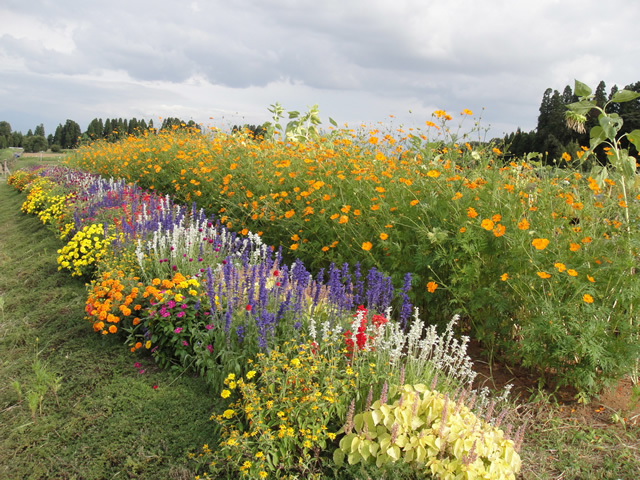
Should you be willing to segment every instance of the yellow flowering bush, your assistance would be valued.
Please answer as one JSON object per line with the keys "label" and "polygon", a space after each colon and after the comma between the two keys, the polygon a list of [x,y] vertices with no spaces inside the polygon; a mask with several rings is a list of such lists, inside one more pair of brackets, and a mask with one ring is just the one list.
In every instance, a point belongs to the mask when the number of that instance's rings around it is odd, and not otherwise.
{"label": "yellow flowering bush", "polygon": [[325,356],[309,343],[284,342],[281,347],[277,347],[267,354],[258,354],[255,361],[249,361],[249,370],[243,378],[231,373],[225,379],[221,397],[230,402],[226,408],[221,406],[220,413],[211,417],[222,427],[220,447],[206,457],[211,472],[219,475],[246,476],[259,479],[262,471],[270,476],[288,474],[318,475],[331,462],[328,456],[333,449],[332,443],[340,420],[345,414],[346,406],[340,397],[352,395],[353,389],[342,365],[344,356]]}
{"label": "yellow flowering bush", "polygon": [[92,224],[83,227],[82,230],[78,231],[65,246],[58,250],[58,270],[66,269],[72,272],[72,276],[78,276],[89,275],[95,268],[98,260],[105,255],[111,242],[115,239],[115,235],[106,236],[103,224]]}
{"label": "yellow flowering bush", "polygon": [[[347,423],[341,432],[345,433],[334,453],[334,460],[337,465],[366,463],[373,464],[380,468],[401,460],[413,466],[416,472],[432,475],[442,480],[487,478],[494,479],[515,479],[521,467],[521,459],[517,452],[523,431],[518,431],[514,439],[509,439],[499,427],[501,416],[494,420],[493,424],[478,417],[464,403],[464,392],[456,399],[432,390],[422,384],[411,385],[407,384],[400,387],[390,387],[388,404],[386,399],[376,400],[370,408],[352,418],[347,418]],[[492,415],[490,405],[486,415],[489,420]]]}

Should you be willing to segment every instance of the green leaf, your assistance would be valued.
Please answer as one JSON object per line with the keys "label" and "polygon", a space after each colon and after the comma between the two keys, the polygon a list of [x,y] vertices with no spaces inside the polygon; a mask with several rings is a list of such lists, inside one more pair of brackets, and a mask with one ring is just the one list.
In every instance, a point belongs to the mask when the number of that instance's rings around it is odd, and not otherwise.
{"label": "green leaf", "polygon": [[575,102],[567,105],[567,108],[576,113],[584,115],[590,111],[596,104],[594,100],[580,100],[582,101]]}
{"label": "green leaf", "polygon": [[591,129],[590,134],[590,148],[593,150],[607,138],[602,127],[596,126]]}
{"label": "green leaf", "polygon": [[333,455],[333,460],[335,464],[339,467],[343,465],[345,456],[344,452],[340,449],[335,449]]}
{"label": "green leaf", "polygon": [[581,82],[576,79],[575,82],[574,90],[574,94],[579,97],[586,97],[591,96],[592,92],[591,88],[584,83]]}
{"label": "green leaf", "polygon": [[329,117],[329,120],[330,124],[334,126],[334,127],[338,127],[338,124],[337,123],[333,118]]}
{"label": "green leaf", "polygon": [[613,114],[607,115],[601,114],[599,117],[599,121],[600,125],[603,129],[604,133],[608,139],[614,141],[617,134],[621,127],[622,127],[623,121],[617,114]]}
{"label": "green leaf", "polygon": [[640,93],[628,90],[622,90],[615,93],[611,99],[611,101],[619,103],[630,101],[640,97]]}
{"label": "green leaf", "polygon": [[297,111],[290,111],[289,110],[288,115],[290,119],[297,118],[298,118],[299,114],[299,112]]}
{"label": "green leaf", "polygon": [[627,136],[636,149],[636,150],[640,151],[640,130],[636,129],[628,133]]}

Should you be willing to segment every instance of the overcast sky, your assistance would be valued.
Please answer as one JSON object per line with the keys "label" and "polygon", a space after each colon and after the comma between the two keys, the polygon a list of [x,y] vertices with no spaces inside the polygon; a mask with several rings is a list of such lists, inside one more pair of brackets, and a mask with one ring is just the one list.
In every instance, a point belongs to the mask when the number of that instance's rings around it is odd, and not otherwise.
{"label": "overcast sky", "polygon": [[469,108],[494,137],[514,131],[518,126],[527,131],[535,128],[542,95],[548,86],[560,91],[577,78],[595,88],[599,80],[621,87],[640,80],[638,26],[640,2],[633,0],[269,0],[110,0],[105,2],[66,0],[2,0],[0,7],[0,118],[24,133],[43,122],[47,135],[68,118],[77,121],[84,132],[91,118],[154,118],[171,116],[222,127],[240,123],[261,123],[269,119],[268,106],[278,100],[286,109],[303,111],[317,103],[324,121],[329,117],[353,127],[387,121],[394,114],[394,125],[421,126],[437,108],[448,111],[457,123],[461,110]]}

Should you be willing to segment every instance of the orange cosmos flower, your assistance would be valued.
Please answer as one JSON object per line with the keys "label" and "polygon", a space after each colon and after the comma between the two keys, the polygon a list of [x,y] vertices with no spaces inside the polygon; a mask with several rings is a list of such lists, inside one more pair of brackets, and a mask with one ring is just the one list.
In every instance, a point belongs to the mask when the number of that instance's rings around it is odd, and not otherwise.
{"label": "orange cosmos flower", "polygon": [[501,221],[501,215],[499,214],[494,214],[491,219],[492,219],[492,221],[496,223]]}
{"label": "orange cosmos flower", "polygon": [[578,273],[577,271],[573,269],[568,269],[570,270],[567,270],[568,275],[573,276],[571,277],[575,277],[579,274]]}
{"label": "orange cosmos flower", "polygon": [[501,281],[505,281],[509,279],[508,273],[505,273],[501,275],[500,278]]}
{"label": "orange cosmos flower", "polygon": [[432,178],[436,178],[440,176],[441,175],[439,171],[435,170],[429,170],[426,175]]}
{"label": "orange cosmos flower", "polygon": [[554,267],[558,269],[559,272],[562,272],[566,270],[566,266],[562,263],[558,262],[554,264]]}
{"label": "orange cosmos flower", "polygon": [[364,243],[363,241],[361,248],[365,251],[369,251],[372,247],[372,243],[367,241],[365,241]]}
{"label": "orange cosmos flower", "polygon": [[581,248],[579,244],[575,243],[570,243],[570,250],[574,252],[578,251]]}
{"label": "orange cosmos flower", "polygon": [[589,282],[595,283],[595,281],[594,277],[591,276],[587,274],[588,275],[586,275]]}
{"label": "orange cosmos flower", "polygon": [[296,243],[293,244],[289,247],[291,251],[292,250],[297,250],[297,249],[299,245]]}
{"label": "orange cosmos flower", "polygon": [[287,219],[292,217],[295,213],[295,212],[292,208],[291,210],[287,211],[284,215]]}
{"label": "orange cosmos flower", "polygon": [[323,246],[321,250],[323,251],[321,252],[325,252],[329,250],[329,247],[327,246]]}
{"label": "orange cosmos flower", "polygon": [[492,230],[494,226],[494,222],[492,220],[488,219],[484,219],[481,223],[481,227],[488,231],[488,230]]}
{"label": "orange cosmos flower", "polygon": [[520,230],[527,230],[530,226],[529,222],[525,219],[522,219],[517,225]]}
{"label": "orange cosmos flower", "polygon": [[343,224],[348,222],[349,219],[348,218],[346,215],[341,215],[339,220],[339,224]]}
{"label": "orange cosmos flower", "polygon": [[537,238],[532,241],[532,245],[537,249],[540,250],[544,250],[547,246],[549,244],[549,240],[545,238]]}
{"label": "orange cosmos flower", "polygon": [[547,279],[551,277],[551,275],[543,271],[539,272],[537,272],[537,274],[540,278],[545,279]]}
{"label": "orange cosmos flower", "polygon": [[428,282],[426,287],[428,292],[431,293],[433,293],[436,289],[438,286],[438,284],[432,281]]}
{"label": "orange cosmos flower", "polygon": [[386,240],[388,238],[388,234],[384,233],[380,233],[380,235],[379,236],[381,240]]}
{"label": "orange cosmos flower", "polygon": [[506,228],[504,225],[498,224],[494,230],[493,231],[494,236],[499,237],[504,235],[506,230]]}
{"label": "orange cosmos flower", "polygon": [[467,216],[470,218],[474,218],[478,216],[478,214],[474,208],[473,207],[469,207],[467,210]]}
{"label": "orange cosmos flower", "polygon": [[414,206],[418,204],[419,202],[419,200],[415,199],[411,201],[410,204],[412,206]]}
{"label": "orange cosmos flower", "polygon": [[592,304],[594,300],[592,296],[589,294],[584,294],[582,298],[585,303]]}

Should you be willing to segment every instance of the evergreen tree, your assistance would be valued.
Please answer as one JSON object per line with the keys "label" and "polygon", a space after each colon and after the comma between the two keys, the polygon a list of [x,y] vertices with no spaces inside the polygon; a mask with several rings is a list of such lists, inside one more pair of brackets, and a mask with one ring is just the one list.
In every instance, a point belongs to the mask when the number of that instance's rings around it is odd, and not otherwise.
{"label": "evergreen tree", "polygon": [[66,149],[72,149],[77,147],[80,138],[82,133],[79,125],[73,120],[67,119],[66,123],[62,128],[62,141],[61,146]]}
{"label": "evergreen tree", "polygon": [[62,134],[63,128],[62,124],[59,124],[55,130],[54,139],[53,143],[62,146]]}
{"label": "evergreen tree", "polygon": [[37,126],[34,131],[34,135],[41,136],[46,138],[46,136],[44,126],[45,125],[41,124]]}

